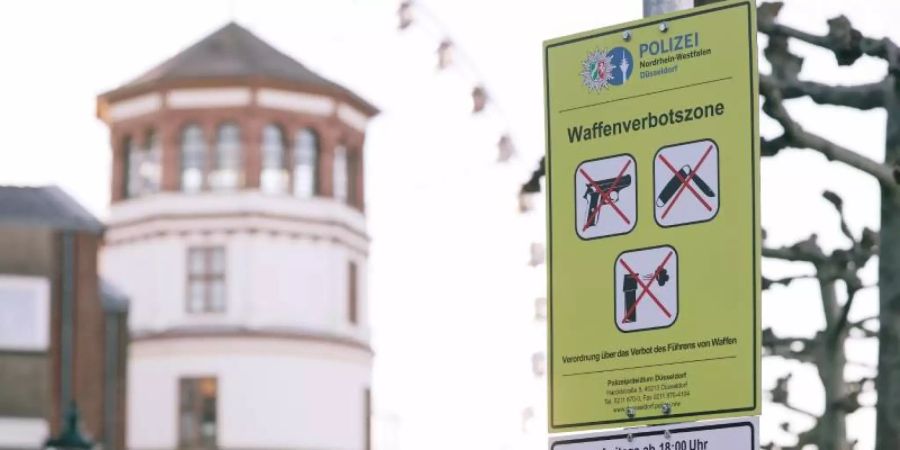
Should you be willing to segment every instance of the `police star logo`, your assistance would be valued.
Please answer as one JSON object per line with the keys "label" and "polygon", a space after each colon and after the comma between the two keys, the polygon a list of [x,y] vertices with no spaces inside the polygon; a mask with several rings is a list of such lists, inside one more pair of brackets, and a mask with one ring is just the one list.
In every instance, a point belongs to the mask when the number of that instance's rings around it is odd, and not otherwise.
{"label": "police star logo", "polygon": [[583,83],[590,91],[597,92],[609,87],[610,81],[614,77],[613,55],[602,49],[598,49],[589,53],[587,57],[583,62],[583,69],[581,73]]}

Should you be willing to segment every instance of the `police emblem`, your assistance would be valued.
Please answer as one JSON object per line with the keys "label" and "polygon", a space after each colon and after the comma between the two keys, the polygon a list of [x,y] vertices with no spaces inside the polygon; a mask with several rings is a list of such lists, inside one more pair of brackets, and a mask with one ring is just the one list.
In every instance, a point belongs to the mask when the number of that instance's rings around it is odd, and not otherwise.
{"label": "police emblem", "polygon": [[633,59],[629,50],[623,47],[616,47],[608,51],[601,49],[589,52],[583,63],[581,75],[583,83],[591,92],[598,92],[612,85],[616,86],[624,84],[631,76],[633,67]]}

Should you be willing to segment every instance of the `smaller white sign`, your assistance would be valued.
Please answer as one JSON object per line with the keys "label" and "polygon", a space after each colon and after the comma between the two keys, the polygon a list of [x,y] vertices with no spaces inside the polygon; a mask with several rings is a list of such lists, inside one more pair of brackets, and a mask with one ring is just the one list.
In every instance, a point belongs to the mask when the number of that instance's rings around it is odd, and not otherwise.
{"label": "smaller white sign", "polygon": [[610,157],[586,161],[579,164],[574,173],[575,201],[575,231],[580,238],[587,240],[625,234],[633,230],[637,221],[637,176],[635,159],[630,155],[625,154]]}
{"label": "smaller white sign", "polygon": [[709,421],[646,427],[599,433],[574,434],[549,439],[549,450],[759,450],[758,417],[750,417],[734,420]]}
{"label": "smaller white sign", "polygon": [[660,226],[667,227],[710,221],[716,216],[719,210],[719,168],[718,147],[716,143],[709,139],[667,146],[658,151],[654,160],[654,203],[655,219]]}
{"label": "smaller white sign", "polygon": [[678,254],[672,246],[659,246],[655,247],[624,252],[616,259],[613,271],[615,291],[615,324],[620,331],[627,332],[663,328],[672,325],[677,318],[679,309],[678,298]]}

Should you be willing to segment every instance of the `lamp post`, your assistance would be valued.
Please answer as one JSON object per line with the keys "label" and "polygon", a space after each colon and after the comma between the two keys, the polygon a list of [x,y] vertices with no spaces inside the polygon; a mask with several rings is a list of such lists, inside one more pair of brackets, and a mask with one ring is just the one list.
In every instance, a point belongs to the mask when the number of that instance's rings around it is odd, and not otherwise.
{"label": "lamp post", "polygon": [[81,434],[80,427],[80,422],[77,407],[73,400],[67,409],[63,426],[59,434],[55,437],[49,439],[44,443],[44,448],[50,450],[89,450],[94,447],[94,443]]}

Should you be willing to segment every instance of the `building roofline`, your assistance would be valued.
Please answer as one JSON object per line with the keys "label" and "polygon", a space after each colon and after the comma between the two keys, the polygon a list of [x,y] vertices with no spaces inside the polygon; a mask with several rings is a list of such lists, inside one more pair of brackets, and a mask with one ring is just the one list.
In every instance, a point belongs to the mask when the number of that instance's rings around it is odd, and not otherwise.
{"label": "building roofline", "polygon": [[105,312],[110,313],[123,313],[129,311],[130,301],[126,294],[104,278],[99,278],[98,280],[100,289],[101,301]]}
{"label": "building roofline", "polygon": [[254,328],[249,328],[241,326],[183,326],[170,328],[160,331],[138,331],[132,332],[132,342],[178,339],[234,338],[251,338],[280,339],[317,342],[355,348],[374,355],[374,352],[369,344],[363,341],[349,337],[323,333],[312,332],[304,329],[292,327]]}
{"label": "building roofline", "polygon": [[104,104],[166,87],[170,82],[184,82],[201,84],[224,79],[235,79],[250,83],[264,81],[287,83],[303,90],[323,91],[336,97],[342,97],[364,111],[370,118],[380,112],[376,107],[352,91],[322,76],[268,43],[237,23],[231,21],[125,84],[98,95],[98,117],[103,117]]}
{"label": "building roofline", "polygon": [[57,186],[49,186],[0,186],[0,226],[42,226],[57,230],[70,231],[82,231],[102,236],[105,230],[105,225],[74,199]]}
{"label": "building roofline", "polygon": [[150,93],[180,88],[207,88],[240,86],[253,87],[267,87],[314,94],[326,95],[350,104],[359,109],[370,119],[381,112],[379,108],[350,90],[339,87],[331,88],[306,84],[268,77],[253,76],[251,77],[218,77],[181,79],[149,82],[145,84],[114,89],[98,95],[95,114],[97,118],[106,121],[106,111],[112,103]]}

